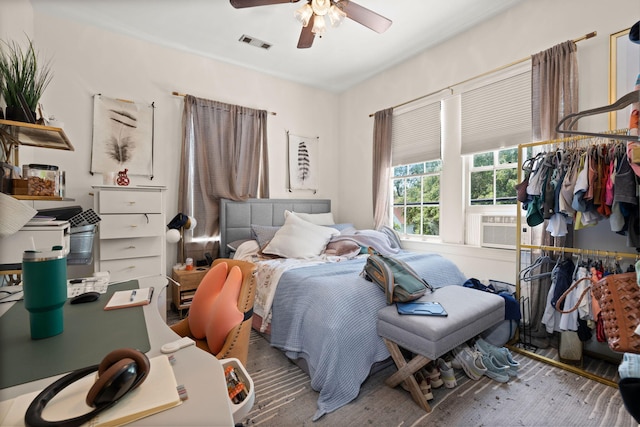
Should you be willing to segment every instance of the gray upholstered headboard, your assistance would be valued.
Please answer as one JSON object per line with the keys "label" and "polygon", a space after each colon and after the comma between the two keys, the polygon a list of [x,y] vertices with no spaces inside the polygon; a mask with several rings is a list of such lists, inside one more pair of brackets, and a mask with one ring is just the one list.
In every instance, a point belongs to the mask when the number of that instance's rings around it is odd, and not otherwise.
{"label": "gray upholstered headboard", "polygon": [[331,212],[331,200],[325,199],[249,199],[245,201],[237,201],[222,199],[220,205],[219,221],[220,225],[220,257],[227,258],[230,252],[226,244],[238,240],[251,238],[251,224],[274,226],[280,226],[284,224],[284,210],[307,213],[324,213]]}

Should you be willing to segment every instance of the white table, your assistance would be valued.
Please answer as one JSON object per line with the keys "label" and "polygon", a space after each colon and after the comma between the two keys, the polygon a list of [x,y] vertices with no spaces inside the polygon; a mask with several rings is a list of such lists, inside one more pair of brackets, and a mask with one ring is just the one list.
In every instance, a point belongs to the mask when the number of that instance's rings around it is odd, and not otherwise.
{"label": "white table", "polygon": [[[130,425],[151,426],[186,426],[190,425],[205,426],[233,426],[232,404],[228,396],[222,363],[212,355],[191,345],[174,353],[176,361],[173,367],[178,386],[183,384],[188,394],[188,399],[178,406],[134,422]],[[151,358],[161,354],[160,347],[164,344],[175,340],[180,337],[169,328],[162,319],[158,310],[157,298],[166,299],[167,278],[159,275],[137,279],[140,287],[154,286],[155,290],[152,303],[143,308],[151,349],[146,354]],[[0,389],[0,403],[26,393],[41,390],[63,375],[59,375],[11,387]],[[0,304],[0,315],[4,314],[11,304]]]}

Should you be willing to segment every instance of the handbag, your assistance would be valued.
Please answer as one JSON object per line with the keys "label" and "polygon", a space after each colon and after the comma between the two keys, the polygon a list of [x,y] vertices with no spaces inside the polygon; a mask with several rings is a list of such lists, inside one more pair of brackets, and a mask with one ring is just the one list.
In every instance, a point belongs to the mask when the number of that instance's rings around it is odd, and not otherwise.
{"label": "handbag", "polygon": [[425,280],[420,277],[407,263],[399,259],[382,255],[369,248],[369,255],[361,274],[365,279],[374,282],[385,292],[387,303],[412,301],[419,298],[426,293],[427,288],[433,292],[432,286]]}
{"label": "handbag", "polygon": [[[618,274],[610,274],[597,281],[587,276],[576,281],[561,295],[556,304],[556,310],[562,313],[569,313],[575,311],[586,294],[590,289],[599,304],[608,345],[611,350],[619,352],[640,353],[640,336],[634,332],[640,323],[640,286],[638,285],[636,272]],[[560,309],[561,303],[570,292],[583,280],[591,280],[591,285],[585,288],[574,307],[566,310]]]}

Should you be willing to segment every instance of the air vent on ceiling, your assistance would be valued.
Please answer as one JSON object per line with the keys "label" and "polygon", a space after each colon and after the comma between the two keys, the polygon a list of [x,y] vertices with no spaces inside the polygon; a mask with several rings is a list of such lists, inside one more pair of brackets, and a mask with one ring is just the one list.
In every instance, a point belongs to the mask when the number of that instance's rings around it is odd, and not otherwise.
{"label": "air vent on ceiling", "polygon": [[242,35],[239,40],[241,42],[257,47],[267,50],[272,46],[271,44],[247,35]]}

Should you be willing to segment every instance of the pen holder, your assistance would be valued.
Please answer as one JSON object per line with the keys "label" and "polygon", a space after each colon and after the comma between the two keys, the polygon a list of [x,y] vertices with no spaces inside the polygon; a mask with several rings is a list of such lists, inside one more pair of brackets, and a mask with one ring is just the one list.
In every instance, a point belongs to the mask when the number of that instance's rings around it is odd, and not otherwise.
{"label": "pen holder", "polygon": [[25,306],[29,313],[31,339],[41,339],[57,335],[63,332],[63,307],[67,298],[67,288],[66,279],[67,275],[66,262],[66,256],[61,246],[54,246],[51,251],[27,251],[23,252],[22,272],[24,299]]}

